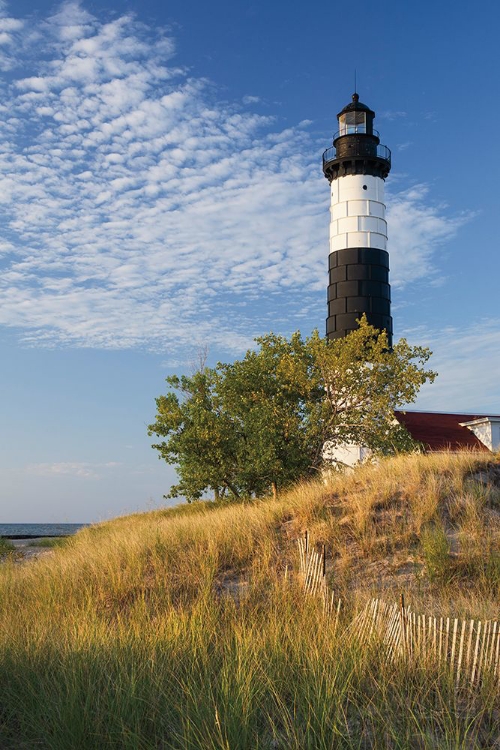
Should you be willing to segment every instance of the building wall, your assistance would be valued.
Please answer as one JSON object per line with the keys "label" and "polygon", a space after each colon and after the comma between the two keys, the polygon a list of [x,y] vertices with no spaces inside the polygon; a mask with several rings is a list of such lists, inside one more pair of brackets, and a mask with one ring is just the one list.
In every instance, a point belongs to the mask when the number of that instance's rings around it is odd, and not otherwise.
{"label": "building wall", "polygon": [[343,466],[352,467],[367,460],[371,455],[370,449],[356,444],[346,443],[335,446],[327,442],[323,448],[323,458],[325,463],[336,464]]}
{"label": "building wall", "polygon": [[500,450],[500,419],[496,418],[486,418],[483,420],[475,420],[468,423],[461,423],[473,432],[476,436],[489,450],[494,451]]}

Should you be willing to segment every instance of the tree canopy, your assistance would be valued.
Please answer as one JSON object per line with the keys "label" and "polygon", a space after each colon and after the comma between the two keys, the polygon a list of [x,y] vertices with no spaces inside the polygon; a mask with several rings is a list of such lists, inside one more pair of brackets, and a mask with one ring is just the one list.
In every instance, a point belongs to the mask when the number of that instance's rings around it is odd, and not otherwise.
{"label": "tree canopy", "polygon": [[179,482],[170,489],[169,497],[184,496],[189,500],[199,499],[209,490],[217,497],[261,496],[314,473],[322,466],[324,444],[331,448],[346,443],[358,443],[370,448],[374,454],[387,454],[416,447],[408,433],[394,418],[394,410],[414,402],[422,383],[434,380],[436,373],[424,368],[431,354],[427,348],[411,346],[403,338],[390,350],[385,332],[376,331],[363,316],[358,329],[344,338],[332,340],[320,337],[317,330],[306,340],[297,332],[290,339],[272,334],[256,339],[256,348],[247,352],[243,359],[209,368],[202,365],[194,374],[168,377],[169,392],[156,399],[157,411],[155,422],[148,427],[149,433],[163,439],[153,446],[161,458],[177,467]]}

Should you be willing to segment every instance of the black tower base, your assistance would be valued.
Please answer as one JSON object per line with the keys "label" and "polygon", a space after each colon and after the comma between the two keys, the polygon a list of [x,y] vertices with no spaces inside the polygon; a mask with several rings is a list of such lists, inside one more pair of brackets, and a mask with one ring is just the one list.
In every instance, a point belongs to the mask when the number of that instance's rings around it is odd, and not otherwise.
{"label": "black tower base", "polygon": [[350,248],[332,252],[329,257],[328,316],[326,323],[326,334],[331,339],[341,338],[358,328],[357,320],[365,313],[369,324],[387,333],[389,346],[392,347],[392,338],[393,330],[390,312],[389,257],[388,251],[372,248]]}

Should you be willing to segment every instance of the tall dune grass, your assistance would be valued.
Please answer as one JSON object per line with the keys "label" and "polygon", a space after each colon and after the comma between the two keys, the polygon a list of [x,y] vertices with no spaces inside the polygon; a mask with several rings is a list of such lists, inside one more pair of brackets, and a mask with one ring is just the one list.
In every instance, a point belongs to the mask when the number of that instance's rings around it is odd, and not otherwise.
{"label": "tall dune grass", "polygon": [[[415,571],[406,591],[418,605],[451,611],[458,616],[497,616],[496,586],[488,579],[486,556],[493,567],[498,544],[495,510],[499,495],[493,483],[473,478],[489,461],[484,456],[457,455],[401,457],[342,477],[301,485],[279,499],[218,507],[210,504],[139,514],[85,529],[49,556],[27,564],[0,564],[0,747],[90,750],[94,748],[207,750],[353,748],[492,748],[500,732],[496,685],[484,685],[477,694],[457,694],[447,675],[386,663],[380,649],[362,650],[328,625],[318,602],[304,598],[296,580],[284,580],[284,567],[296,564],[295,537],[308,528],[313,542],[327,543],[331,559],[329,576],[344,591],[346,621],[370,591],[362,571],[401,555],[412,556]],[[432,528],[441,528],[459,548],[442,556],[452,575],[432,577],[425,556],[432,556]],[[389,597],[395,591],[390,569],[378,583]],[[477,544],[488,536],[483,568],[477,568]]]}

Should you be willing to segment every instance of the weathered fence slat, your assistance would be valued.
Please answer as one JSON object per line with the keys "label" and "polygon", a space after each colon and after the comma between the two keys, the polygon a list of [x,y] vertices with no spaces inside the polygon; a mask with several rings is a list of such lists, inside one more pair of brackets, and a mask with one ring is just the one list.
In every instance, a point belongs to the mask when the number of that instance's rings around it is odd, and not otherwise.
{"label": "weathered fence slat", "polygon": [[484,665],[487,649],[489,645],[490,631],[490,621],[486,621],[484,624],[483,635],[480,651],[478,667],[477,679],[479,680],[484,670]]}
{"label": "weathered fence slat", "polygon": [[462,626],[460,640],[458,660],[457,667],[457,674],[456,681],[457,685],[459,684],[461,667],[462,661],[464,641],[465,636],[466,624],[465,618],[462,622]]}
{"label": "weathered fence slat", "polygon": [[493,626],[492,636],[490,645],[490,649],[488,657],[487,666],[490,670],[493,664],[493,658],[495,644],[497,637],[497,621],[494,621]]}
{"label": "weathered fence slat", "polygon": [[454,620],[452,640],[451,650],[450,663],[452,669],[453,669],[455,657],[456,643],[458,623],[458,619],[456,617]]}
{"label": "weathered fence slat", "polygon": [[481,631],[482,622],[478,620],[477,628],[476,641],[474,651],[474,656],[471,674],[471,682],[473,684],[476,673],[476,666],[477,664],[479,647]]}
{"label": "weathered fence slat", "polygon": [[470,620],[469,633],[468,641],[466,658],[465,663],[467,671],[468,670],[470,666],[470,662],[472,643],[474,623],[474,620]]}

